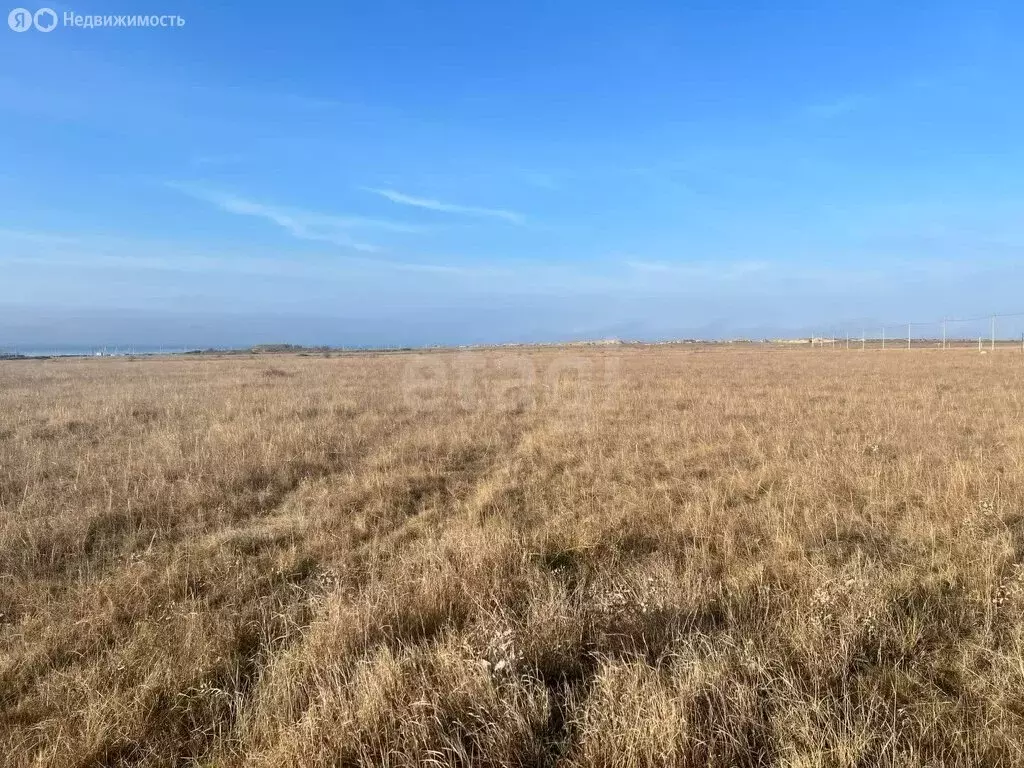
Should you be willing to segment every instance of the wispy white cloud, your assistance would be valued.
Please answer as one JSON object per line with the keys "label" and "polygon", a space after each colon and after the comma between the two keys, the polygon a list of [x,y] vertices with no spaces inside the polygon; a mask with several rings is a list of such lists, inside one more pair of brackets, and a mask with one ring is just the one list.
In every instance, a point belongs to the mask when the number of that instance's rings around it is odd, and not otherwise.
{"label": "wispy white cloud", "polygon": [[395,203],[440,212],[479,217],[500,219],[515,224],[524,224],[524,215],[514,211],[449,203],[436,200],[409,195],[392,189],[372,188],[364,188],[368,191],[385,198]]}
{"label": "wispy white cloud", "polygon": [[707,262],[677,263],[661,261],[652,261],[632,259],[627,259],[622,263],[630,269],[640,273],[707,279],[722,279],[729,280],[738,279],[768,271],[771,267],[767,262],[757,261],[739,261],[723,263]]}
{"label": "wispy white cloud", "polygon": [[874,97],[863,94],[851,94],[808,105],[803,108],[802,113],[804,117],[820,120],[829,120],[858,112],[870,106],[876,99]]}
{"label": "wispy white cloud", "polygon": [[797,110],[798,116],[815,120],[830,120],[880,107],[884,104],[903,102],[909,99],[938,98],[944,104],[948,103],[952,91],[961,92],[972,89],[980,81],[989,79],[982,71],[970,66],[953,66],[938,71],[917,73],[869,86],[865,91],[857,91],[830,97],[808,104]]}
{"label": "wispy white cloud", "polygon": [[529,169],[519,169],[514,171],[514,175],[521,181],[532,186],[551,191],[556,191],[560,189],[560,185],[558,176],[552,172]]}
{"label": "wispy white cloud", "polygon": [[82,241],[79,237],[62,234],[0,228],[0,242],[9,241],[16,243],[30,243],[36,245],[45,245],[56,246],[73,245]]}
{"label": "wispy white cloud", "polygon": [[343,216],[326,214],[254,201],[232,194],[197,186],[177,183],[168,183],[169,187],[211,204],[224,211],[234,214],[262,218],[275,224],[299,239],[326,242],[363,252],[373,253],[384,250],[379,246],[363,242],[351,236],[350,231],[359,229],[409,233],[423,231],[422,227],[393,221],[355,216]]}
{"label": "wispy white cloud", "polygon": [[214,166],[237,165],[245,161],[245,156],[240,153],[229,153],[225,154],[210,154],[193,156],[189,162],[194,166]]}
{"label": "wispy white cloud", "polygon": [[0,228],[0,248],[6,262],[77,268],[151,270],[196,273],[222,273],[294,276],[298,274],[329,277],[349,273],[353,270],[386,270],[456,277],[487,276],[493,273],[491,266],[468,263],[464,259],[448,263],[441,260],[406,260],[350,255],[341,260],[325,258],[324,254],[289,255],[265,248],[228,251],[213,251],[183,243],[109,235],[73,234],[62,232],[27,231]]}

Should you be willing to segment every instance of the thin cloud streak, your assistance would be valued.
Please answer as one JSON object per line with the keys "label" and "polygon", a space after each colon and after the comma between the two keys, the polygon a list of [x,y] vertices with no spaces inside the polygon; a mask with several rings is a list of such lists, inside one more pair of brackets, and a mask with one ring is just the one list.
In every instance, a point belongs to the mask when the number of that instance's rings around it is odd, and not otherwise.
{"label": "thin cloud streak", "polygon": [[197,273],[274,274],[294,276],[298,274],[327,277],[337,277],[354,268],[435,274],[448,276],[483,277],[499,274],[493,267],[421,261],[397,260],[354,255],[345,256],[342,260],[327,258],[327,254],[305,254],[300,258],[281,259],[279,255],[254,255],[248,251],[224,252],[200,250],[178,243],[115,237],[0,229],[0,249],[10,253],[4,259],[9,263],[63,267],[106,269],[113,268]]}
{"label": "thin cloud streak", "polygon": [[284,229],[298,239],[326,242],[363,252],[374,253],[382,251],[382,247],[357,240],[347,232],[353,229],[373,229],[383,231],[408,233],[421,232],[424,228],[399,222],[354,216],[338,216],[267,204],[226,193],[195,186],[170,182],[167,186],[230,213],[261,218],[271,222]]}
{"label": "thin cloud streak", "polygon": [[61,234],[56,234],[45,232],[38,232],[19,230],[6,229],[0,228],[0,243],[4,240],[12,240],[16,242],[55,246],[72,245],[81,242],[80,238]]}
{"label": "thin cloud streak", "polygon": [[861,94],[853,94],[830,100],[809,105],[803,109],[802,114],[808,118],[822,120],[829,120],[858,112],[868,107],[875,101],[874,97]]}
{"label": "thin cloud streak", "polygon": [[511,223],[520,225],[524,223],[524,216],[517,212],[506,210],[456,204],[409,195],[392,189],[372,188],[363,188],[367,191],[389,200],[397,204],[410,206],[440,212],[470,216],[500,219]]}
{"label": "thin cloud streak", "polygon": [[768,272],[771,268],[767,262],[755,261],[740,261],[724,263],[695,262],[691,263],[675,263],[660,261],[650,261],[627,259],[622,263],[628,268],[642,274],[686,277],[691,278],[733,280]]}

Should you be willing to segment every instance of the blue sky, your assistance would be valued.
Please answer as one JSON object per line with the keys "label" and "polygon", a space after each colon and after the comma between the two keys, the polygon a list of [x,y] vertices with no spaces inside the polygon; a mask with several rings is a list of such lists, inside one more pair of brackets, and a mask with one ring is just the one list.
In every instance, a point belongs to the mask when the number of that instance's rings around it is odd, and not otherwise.
{"label": "blue sky", "polygon": [[0,237],[0,344],[243,344],[261,341],[344,344],[414,344],[578,338],[759,335],[854,330],[881,323],[1024,310],[1024,103],[1022,99],[1024,7],[1019,4],[858,2],[424,3],[379,1],[282,5],[263,2],[53,5],[59,14],[178,13],[187,23],[175,29],[57,29],[50,33],[0,31]]}

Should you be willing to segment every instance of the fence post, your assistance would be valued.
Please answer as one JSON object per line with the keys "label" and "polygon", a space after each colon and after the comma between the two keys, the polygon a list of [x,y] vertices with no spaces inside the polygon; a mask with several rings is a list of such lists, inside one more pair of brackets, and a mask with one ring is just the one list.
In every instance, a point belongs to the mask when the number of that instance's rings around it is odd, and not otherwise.
{"label": "fence post", "polygon": [[908,323],[907,328],[907,349],[910,350],[911,348],[911,324]]}
{"label": "fence post", "polygon": [[995,345],[995,333],[996,317],[994,314],[991,319],[991,341],[990,348],[994,353]]}

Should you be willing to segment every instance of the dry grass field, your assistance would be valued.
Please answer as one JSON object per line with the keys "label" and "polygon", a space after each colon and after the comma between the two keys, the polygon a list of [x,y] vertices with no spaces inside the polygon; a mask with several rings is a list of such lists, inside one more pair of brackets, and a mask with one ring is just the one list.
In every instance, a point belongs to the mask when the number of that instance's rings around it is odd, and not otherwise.
{"label": "dry grass field", "polygon": [[1020,352],[611,347],[384,355],[16,361],[0,363],[0,758],[10,768],[26,766],[625,766],[1021,766],[1024,756],[1024,357]]}

